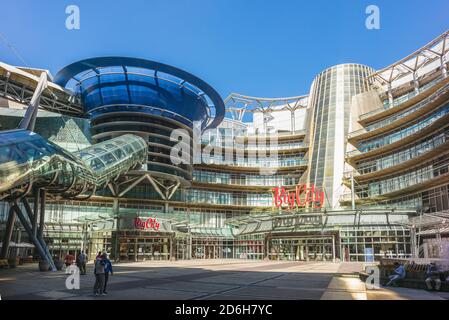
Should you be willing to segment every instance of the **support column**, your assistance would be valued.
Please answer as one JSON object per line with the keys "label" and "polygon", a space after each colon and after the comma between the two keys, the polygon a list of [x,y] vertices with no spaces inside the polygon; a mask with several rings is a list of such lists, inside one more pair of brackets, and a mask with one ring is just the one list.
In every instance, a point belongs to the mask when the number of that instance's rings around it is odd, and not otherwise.
{"label": "support column", "polygon": [[336,261],[336,253],[335,249],[336,251],[335,240],[335,235],[332,235],[332,257],[334,264]]}
{"label": "support column", "polygon": [[56,271],[56,268],[45,244],[32,234],[32,230],[21,210],[18,205],[16,201],[13,206],[14,209],[18,217],[26,231],[29,237],[32,241],[42,258],[46,260],[53,271]]}
{"label": "support column", "polygon": [[119,202],[118,198],[115,198],[113,201],[113,216],[115,217],[116,221],[115,236],[114,253],[114,257],[115,261],[119,261],[120,257],[119,256],[119,230],[120,223],[119,206]]}
{"label": "support column", "polygon": [[37,234],[37,238],[39,238],[43,239],[43,234],[45,223],[45,215],[46,195],[46,191],[42,189],[41,191],[40,189],[40,208],[39,225]]}
{"label": "support column", "polygon": [[351,176],[351,198],[352,210],[356,210],[355,197],[355,191],[354,178],[354,174],[352,171]]}
{"label": "support column", "polygon": [[388,85],[388,90],[387,95],[388,93],[388,98],[390,106],[391,107],[392,107],[394,102],[394,98],[392,92],[392,86],[390,82]]}
{"label": "support column", "polygon": [[174,236],[170,236],[169,241],[170,241],[169,250],[169,261],[173,261],[175,260],[173,254],[173,247],[174,249],[173,243],[175,238]]}
{"label": "support column", "polygon": [[417,78],[417,74],[415,71],[413,74],[413,84],[415,92],[415,94],[419,94],[419,82]]}
{"label": "support column", "polygon": [[34,209],[33,211],[34,213],[32,221],[32,230],[34,235],[37,236],[38,223],[39,209],[39,199],[40,189],[36,188],[34,191],[34,196],[33,194],[34,200]]}
{"label": "support column", "polygon": [[14,209],[13,208],[12,204],[10,204],[8,219],[7,221],[5,233],[2,244],[2,249],[0,258],[3,259],[7,259],[8,255],[9,247],[14,227],[16,218],[16,214]]}
{"label": "support column", "polygon": [[446,61],[446,59],[444,55],[440,57],[441,69],[443,78],[447,78],[448,74],[447,66]]}
{"label": "support column", "polygon": [[137,250],[138,252],[138,247],[137,243],[138,239],[137,236],[135,239],[134,250],[135,248],[134,253],[134,261],[137,262],[138,260],[138,255],[136,254],[138,254]]}

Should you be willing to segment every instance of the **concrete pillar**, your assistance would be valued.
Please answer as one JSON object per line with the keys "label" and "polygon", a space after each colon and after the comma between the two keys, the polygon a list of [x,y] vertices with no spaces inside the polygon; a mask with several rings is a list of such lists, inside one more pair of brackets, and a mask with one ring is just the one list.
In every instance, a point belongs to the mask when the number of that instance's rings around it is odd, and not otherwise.
{"label": "concrete pillar", "polygon": [[388,85],[388,91],[387,91],[389,103],[390,107],[392,107],[394,102],[394,98],[392,92],[392,87],[390,82]]}
{"label": "concrete pillar", "polygon": [[419,92],[419,81],[417,79],[417,74],[415,71],[413,74],[413,84],[415,92],[415,94],[418,94]]}

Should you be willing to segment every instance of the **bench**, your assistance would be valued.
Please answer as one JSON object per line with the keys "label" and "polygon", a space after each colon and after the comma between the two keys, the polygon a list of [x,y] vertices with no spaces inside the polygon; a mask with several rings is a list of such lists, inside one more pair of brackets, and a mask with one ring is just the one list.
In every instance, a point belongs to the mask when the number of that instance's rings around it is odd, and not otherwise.
{"label": "bench", "polygon": [[[400,287],[416,289],[427,289],[426,285],[425,280],[427,276],[425,272],[426,269],[421,266],[410,265],[406,267],[406,275],[405,279],[398,280],[397,283]],[[380,284],[385,285],[389,280],[388,275],[392,273],[392,269],[388,268],[381,268],[380,273]],[[443,281],[443,279],[447,279],[448,273],[447,271],[442,273],[441,282],[441,287],[440,291],[449,292],[449,281]],[[361,281],[365,282],[370,275],[366,272],[360,272],[359,277]]]}
{"label": "bench", "polygon": [[0,268],[3,268],[8,267],[9,269],[9,264],[7,259],[0,259]]}

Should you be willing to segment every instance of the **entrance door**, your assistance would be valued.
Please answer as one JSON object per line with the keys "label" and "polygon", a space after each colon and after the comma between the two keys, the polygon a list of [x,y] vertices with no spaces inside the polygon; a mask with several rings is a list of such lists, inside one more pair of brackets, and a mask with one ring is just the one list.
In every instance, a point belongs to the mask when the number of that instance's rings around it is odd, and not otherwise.
{"label": "entrance door", "polygon": [[334,257],[334,252],[333,237],[303,237],[295,238],[276,239],[272,239],[271,244],[271,259],[278,260],[308,261],[333,261]]}

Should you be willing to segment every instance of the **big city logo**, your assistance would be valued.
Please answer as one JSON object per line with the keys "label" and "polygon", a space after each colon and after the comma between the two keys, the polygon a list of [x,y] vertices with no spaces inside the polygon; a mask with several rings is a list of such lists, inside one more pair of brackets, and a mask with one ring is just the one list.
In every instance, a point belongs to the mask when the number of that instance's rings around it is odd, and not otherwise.
{"label": "big city logo", "polygon": [[156,218],[151,218],[151,217],[145,220],[138,217],[134,219],[134,225],[136,229],[145,230],[153,230],[158,231],[160,228],[160,223],[158,222]]}
{"label": "big city logo", "polygon": [[273,203],[275,207],[279,208],[284,207],[288,207],[289,209],[300,208],[311,208],[318,209],[324,207],[324,192],[320,190],[313,185],[308,186],[304,184],[302,185],[297,185],[294,191],[289,191],[284,187],[275,187],[273,190]]}

